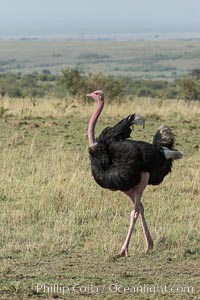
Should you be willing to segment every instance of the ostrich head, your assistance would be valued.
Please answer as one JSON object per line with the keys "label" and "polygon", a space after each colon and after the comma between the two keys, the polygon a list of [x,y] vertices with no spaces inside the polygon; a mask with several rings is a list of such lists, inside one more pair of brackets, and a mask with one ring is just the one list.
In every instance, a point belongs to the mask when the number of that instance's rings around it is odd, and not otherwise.
{"label": "ostrich head", "polygon": [[103,91],[99,90],[95,91],[91,93],[87,94],[87,98],[88,97],[92,98],[97,101],[102,101],[103,103],[104,99],[104,95]]}

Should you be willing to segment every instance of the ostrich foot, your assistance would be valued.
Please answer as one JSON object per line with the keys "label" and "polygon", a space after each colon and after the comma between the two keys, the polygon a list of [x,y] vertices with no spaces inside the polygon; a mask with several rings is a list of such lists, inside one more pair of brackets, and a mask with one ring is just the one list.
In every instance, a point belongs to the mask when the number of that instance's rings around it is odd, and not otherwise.
{"label": "ostrich foot", "polygon": [[150,251],[151,250],[153,249],[153,240],[149,240],[147,244],[147,247],[145,248],[145,252],[147,255]]}
{"label": "ostrich foot", "polygon": [[119,254],[120,257],[127,257],[128,255],[128,248],[122,248]]}

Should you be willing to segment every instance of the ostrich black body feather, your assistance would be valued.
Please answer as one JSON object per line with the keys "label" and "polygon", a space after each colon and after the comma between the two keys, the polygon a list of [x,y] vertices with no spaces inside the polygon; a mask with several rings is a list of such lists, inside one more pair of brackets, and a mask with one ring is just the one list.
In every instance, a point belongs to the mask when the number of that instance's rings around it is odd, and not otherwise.
{"label": "ostrich black body feather", "polygon": [[[172,163],[173,159],[166,159],[162,146],[162,138],[159,136],[159,140],[157,137],[161,133],[159,132],[154,135],[154,143],[152,144],[141,141],[134,141],[129,139],[131,132],[131,127],[134,123],[134,119],[135,115],[131,115],[118,123],[112,127],[104,129],[97,140],[97,144],[89,148],[92,174],[95,180],[101,187],[113,190],[127,191],[136,185],[140,182],[142,172],[149,172],[150,176],[148,184],[157,185],[161,183],[166,175],[171,171]],[[164,146],[170,149],[173,147],[174,140],[171,139],[169,145],[165,143]]]}

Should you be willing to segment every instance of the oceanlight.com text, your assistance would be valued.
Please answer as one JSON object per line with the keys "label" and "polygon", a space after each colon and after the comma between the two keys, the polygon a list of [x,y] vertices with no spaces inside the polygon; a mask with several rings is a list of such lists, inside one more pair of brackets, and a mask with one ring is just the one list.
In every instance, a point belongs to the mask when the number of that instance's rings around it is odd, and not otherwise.
{"label": "oceanlight.com text", "polygon": [[109,294],[147,294],[151,295],[160,294],[175,294],[173,295],[180,294],[193,294],[195,291],[193,286],[187,285],[182,285],[178,284],[172,285],[153,285],[149,284],[139,285],[131,285],[129,286],[112,283],[111,284],[98,286],[93,284],[84,284],[76,283],[72,285],[57,284],[53,284],[39,283],[36,287],[37,293],[48,294],[55,294],[66,295],[71,293],[82,294],[104,294],[102,293]]}

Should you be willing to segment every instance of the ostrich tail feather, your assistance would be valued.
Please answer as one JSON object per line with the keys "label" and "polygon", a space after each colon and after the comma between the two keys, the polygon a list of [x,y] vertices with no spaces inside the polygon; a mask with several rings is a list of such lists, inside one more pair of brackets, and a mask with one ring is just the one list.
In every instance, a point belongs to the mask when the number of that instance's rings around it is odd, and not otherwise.
{"label": "ostrich tail feather", "polygon": [[165,125],[161,125],[157,131],[155,133],[153,137],[153,144],[160,146],[170,148],[168,149],[173,149],[175,142],[175,135],[170,127],[169,127]]}

